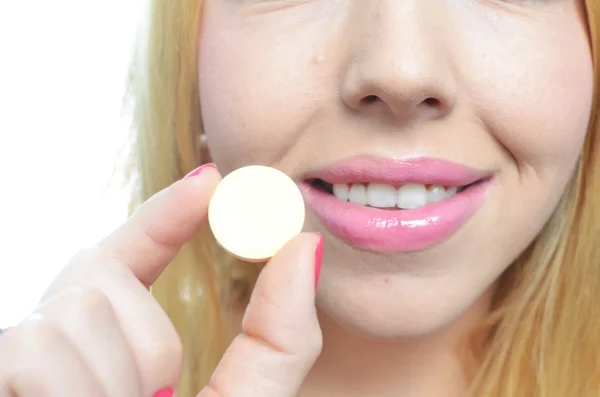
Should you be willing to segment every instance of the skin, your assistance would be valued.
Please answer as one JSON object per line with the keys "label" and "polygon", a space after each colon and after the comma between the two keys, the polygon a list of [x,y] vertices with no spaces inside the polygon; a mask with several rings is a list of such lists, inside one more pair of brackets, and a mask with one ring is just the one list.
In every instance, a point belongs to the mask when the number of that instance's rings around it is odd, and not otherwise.
{"label": "skin", "polygon": [[495,183],[481,209],[458,232],[440,244],[417,253],[385,255],[360,251],[330,234],[315,215],[309,212],[305,230],[322,232],[325,237],[325,257],[318,297],[325,348],[306,384],[306,395],[328,395],[327,391],[354,397],[376,390],[378,395],[428,395],[452,390],[459,396],[464,386],[456,359],[450,352],[457,341],[486,312],[495,281],[533,240],[554,210],[576,165],[587,129],[592,101],[592,63],[582,0],[513,1],[487,0],[363,1],[317,0],[261,1],[206,0],[200,43],[200,79],[201,113],[212,157],[224,174],[246,164],[264,164],[279,168],[298,181],[308,172],[352,155],[369,154],[398,159],[425,156],[450,160],[493,175]]}
{"label": "skin", "polygon": [[[263,269],[236,337],[201,397],[259,396],[263,397],[322,396],[395,396],[462,395],[465,387],[452,347],[455,341],[486,313],[495,280],[533,239],[554,209],[575,166],[585,134],[592,97],[592,66],[580,0],[517,1],[477,0],[350,1],[346,0],[206,0],[200,47],[201,112],[212,156],[223,173],[253,162],[279,167],[298,180],[305,172],[350,155],[368,153],[397,158],[427,155],[452,160],[493,174],[496,182],[483,207],[460,231],[441,244],[418,253],[387,255],[360,252],[329,235],[310,212],[306,230],[322,231],[325,241],[324,265],[317,295],[313,286],[319,237],[303,233],[283,248]],[[91,249],[80,252],[56,279],[33,314],[0,338],[0,365],[0,396],[102,395],[109,397],[149,396],[163,388],[176,385],[181,372],[182,349],[173,327],[147,289],[205,221],[209,197],[222,176],[213,167],[177,182],[148,201],[124,225]]]}

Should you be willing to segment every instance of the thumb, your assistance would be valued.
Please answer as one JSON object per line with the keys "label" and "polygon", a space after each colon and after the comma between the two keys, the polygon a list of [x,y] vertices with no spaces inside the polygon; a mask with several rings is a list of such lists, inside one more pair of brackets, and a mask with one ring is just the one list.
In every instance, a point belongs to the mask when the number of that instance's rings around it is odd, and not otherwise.
{"label": "thumb", "polygon": [[321,266],[322,239],[320,235],[303,234],[293,239],[272,258],[261,273],[247,308],[242,326],[242,332],[231,344],[212,377],[209,384],[197,397],[289,397],[296,396],[305,378],[321,351],[322,337],[315,309],[315,285]]}

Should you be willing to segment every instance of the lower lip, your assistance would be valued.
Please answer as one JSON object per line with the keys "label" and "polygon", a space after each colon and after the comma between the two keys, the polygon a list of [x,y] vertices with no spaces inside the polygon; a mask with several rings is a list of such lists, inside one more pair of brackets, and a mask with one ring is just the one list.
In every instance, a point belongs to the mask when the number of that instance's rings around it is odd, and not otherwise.
{"label": "lower lip", "polygon": [[307,183],[302,183],[300,186],[306,202],[329,230],[347,243],[363,250],[388,253],[395,252],[415,252],[440,243],[445,240],[461,228],[482,205],[492,181],[491,179],[479,182],[449,199],[412,210],[388,210],[362,206],[339,200],[333,195],[319,190]]}

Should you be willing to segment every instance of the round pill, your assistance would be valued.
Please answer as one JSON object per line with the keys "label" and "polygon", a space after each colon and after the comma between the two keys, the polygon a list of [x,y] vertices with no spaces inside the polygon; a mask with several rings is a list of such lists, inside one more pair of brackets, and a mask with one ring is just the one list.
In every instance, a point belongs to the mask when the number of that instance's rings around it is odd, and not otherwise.
{"label": "round pill", "polygon": [[253,165],[240,168],[225,176],[217,186],[210,201],[208,211],[209,224],[217,241],[226,251],[243,260],[250,262],[261,262],[269,259],[287,242],[302,231],[305,218],[304,200],[298,187],[286,174],[274,168],[258,165]]}

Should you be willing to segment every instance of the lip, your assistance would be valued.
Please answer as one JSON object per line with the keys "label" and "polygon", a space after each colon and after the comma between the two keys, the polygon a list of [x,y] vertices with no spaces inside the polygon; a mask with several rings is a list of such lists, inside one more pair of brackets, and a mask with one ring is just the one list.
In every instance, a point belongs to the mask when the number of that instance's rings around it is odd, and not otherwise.
{"label": "lip", "polygon": [[[364,250],[389,253],[396,252],[415,252],[440,243],[458,231],[476,212],[482,205],[493,182],[492,174],[443,160],[428,158],[421,158],[405,160],[392,160],[362,156],[343,160],[321,170],[306,174],[299,186],[307,204],[330,232],[351,245]],[[448,199],[411,210],[389,210],[363,206],[340,200],[333,195],[318,189],[309,183],[313,179],[320,179],[330,184],[372,182],[392,184],[397,186],[407,183],[436,184],[447,186],[472,186]]]}
{"label": "lip", "polygon": [[305,180],[320,179],[330,184],[343,183],[382,183],[394,185],[409,183],[435,184],[447,186],[465,186],[485,178],[489,173],[477,170],[455,163],[444,160],[425,157],[405,160],[397,160],[366,156],[359,156],[338,161],[323,169],[307,173],[304,177]]}

